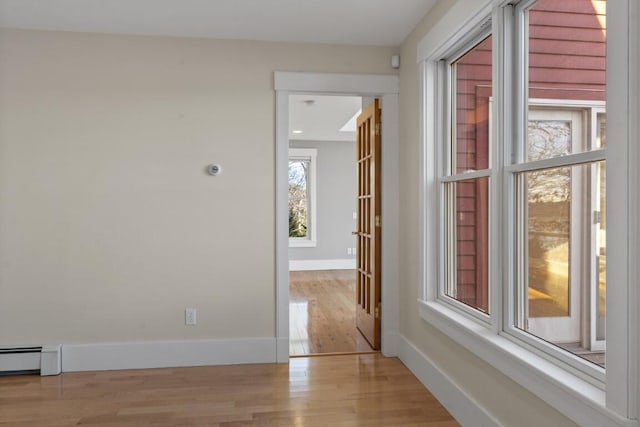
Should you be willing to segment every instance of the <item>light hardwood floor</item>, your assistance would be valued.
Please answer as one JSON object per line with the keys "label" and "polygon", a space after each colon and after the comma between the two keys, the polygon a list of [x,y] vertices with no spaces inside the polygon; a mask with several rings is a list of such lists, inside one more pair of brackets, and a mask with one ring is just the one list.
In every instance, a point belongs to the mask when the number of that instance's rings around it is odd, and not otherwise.
{"label": "light hardwood floor", "polygon": [[321,271],[290,271],[290,354],[294,356],[299,355],[338,353],[369,352],[373,351],[367,342],[357,330],[355,324],[355,283],[356,277],[355,270],[325,270]]}
{"label": "light hardwood floor", "polygon": [[21,426],[67,426],[80,424],[95,426],[300,426],[414,426],[449,427],[459,425],[397,358],[386,358],[378,354],[313,358],[295,358],[288,364],[267,364],[71,373],[50,377],[28,376],[0,377],[0,425]]}

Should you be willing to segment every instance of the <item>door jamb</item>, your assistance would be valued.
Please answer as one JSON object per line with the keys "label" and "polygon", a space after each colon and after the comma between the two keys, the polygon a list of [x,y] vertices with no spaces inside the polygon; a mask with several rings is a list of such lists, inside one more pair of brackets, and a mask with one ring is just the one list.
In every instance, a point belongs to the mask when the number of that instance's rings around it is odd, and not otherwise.
{"label": "door jamb", "polygon": [[381,317],[381,351],[386,356],[396,356],[399,336],[399,163],[399,80],[397,75],[370,75],[326,73],[274,72],[274,86],[276,93],[276,140],[275,161],[276,183],[275,199],[276,223],[275,250],[276,274],[276,362],[287,363],[289,359],[289,276],[288,253],[288,187],[287,174],[289,139],[289,118],[288,98],[291,93],[313,93],[327,95],[347,95],[381,97],[382,119],[382,161],[381,170],[382,192],[382,260],[381,283],[382,302]]}

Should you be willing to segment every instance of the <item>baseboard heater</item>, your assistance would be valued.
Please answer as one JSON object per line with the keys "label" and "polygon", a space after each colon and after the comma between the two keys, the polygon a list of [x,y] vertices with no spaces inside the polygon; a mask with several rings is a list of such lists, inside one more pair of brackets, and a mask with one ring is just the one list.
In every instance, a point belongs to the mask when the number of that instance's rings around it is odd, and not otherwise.
{"label": "baseboard heater", "polygon": [[61,345],[44,345],[46,346],[14,347],[0,347],[0,375],[34,374],[47,375],[58,375],[61,371]]}

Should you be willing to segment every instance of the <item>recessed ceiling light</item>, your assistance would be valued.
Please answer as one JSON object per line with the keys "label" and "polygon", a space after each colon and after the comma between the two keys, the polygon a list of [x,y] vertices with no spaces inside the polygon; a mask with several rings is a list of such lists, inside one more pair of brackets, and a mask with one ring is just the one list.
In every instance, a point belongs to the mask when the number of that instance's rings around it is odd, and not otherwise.
{"label": "recessed ceiling light", "polygon": [[293,130],[292,133],[295,134],[301,134],[304,132],[301,130]]}

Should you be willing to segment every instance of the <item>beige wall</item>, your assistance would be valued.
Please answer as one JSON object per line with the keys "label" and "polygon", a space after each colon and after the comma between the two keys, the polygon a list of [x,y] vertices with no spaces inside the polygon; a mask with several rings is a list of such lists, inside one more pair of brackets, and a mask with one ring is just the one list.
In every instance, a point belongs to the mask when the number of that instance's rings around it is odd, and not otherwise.
{"label": "beige wall", "polygon": [[451,0],[440,0],[431,12],[421,22],[401,46],[402,64],[400,76],[400,127],[401,135],[400,160],[401,216],[400,276],[401,334],[416,346],[462,389],[505,426],[533,427],[544,426],[574,426],[572,422],[539,399],[429,325],[419,317],[416,302],[419,290],[418,277],[418,259],[419,245],[417,233],[418,225],[419,116],[418,67],[416,63],[417,44],[434,24],[455,2]]}
{"label": "beige wall", "polygon": [[[0,344],[76,343],[214,338],[273,337],[275,333],[274,202],[275,98],[273,88],[274,70],[392,74],[389,48],[267,43],[26,31],[3,31],[0,38]],[[198,326],[184,327],[184,307],[198,308]],[[206,164],[220,162],[224,172],[216,178],[204,174]]]}

